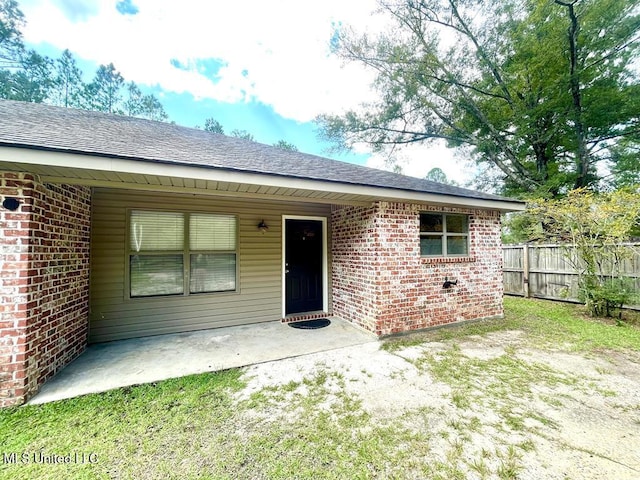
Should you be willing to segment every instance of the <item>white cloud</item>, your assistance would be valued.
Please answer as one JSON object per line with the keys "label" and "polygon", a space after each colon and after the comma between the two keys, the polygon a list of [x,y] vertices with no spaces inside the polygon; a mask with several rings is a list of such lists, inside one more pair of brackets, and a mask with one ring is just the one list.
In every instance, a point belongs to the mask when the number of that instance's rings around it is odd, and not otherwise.
{"label": "white cloud", "polygon": [[[463,186],[473,178],[476,172],[471,162],[464,158],[464,151],[458,151],[446,147],[444,142],[435,142],[430,145],[414,145],[408,146],[395,153],[403,174],[423,178],[433,168],[441,168],[449,180],[454,180]],[[367,166],[387,170],[391,169],[385,162],[385,156],[381,154],[373,154],[367,162]]]}
{"label": "white cloud", "polygon": [[[140,9],[137,15],[122,15],[117,12],[114,1],[100,0],[95,7],[96,15],[73,16],[54,3],[44,0],[32,0],[22,5],[28,23],[24,33],[27,41],[33,43],[47,42],[61,49],[68,48],[82,58],[100,63],[113,62],[126,79],[142,84],[159,85],[165,90],[179,92],[190,91],[196,98],[203,97],[231,103],[253,99],[272,106],[278,114],[304,123],[323,111],[338,111],[348,106],[354,106],[371,97],[367,87],[373,78],[371,73],[356,65],[342,66],[340,61],[330,54],[328,43],[336,24],[375,24],[370,14],[375,5],[372,0],[349,2],[342,0],[326,0],[322,2],[302,2],[298,0],[225,2],[221,1],[203,2],[199,0],[134,0],[134,5]],[[214,81],[194,69],[185,72],[170,65],[171,58],[188,65],[195,65],[196,59],[219,59],[225,62]]]}
{"label": "white cloud", "polygon": [[[278,115],[301,122],[308,122],[320,113],[339,113],[375,98],[369,87],[374,74],[355,64],[344,64],[329,52],[329,41],[337,25],[352,25],[359,31],[383,31],[385,18],[371,14],[376,7],[376,0],[326,0],[319,2],[292,0],[246,0],[241,2],[189,0],[132,0],[139,13],[132,15],[118,14],[115,0],[98,0],[90,4],[81,0],[25,0],[20,4],[27,20],[24,39],[33,44],[46,42],[61,49],[68,48],[78,57],[103,64],[112,62],[125,78],[139,84],[158,85],[167,92],[190,93],[197,99],[208,98],[229,103],[244,102],[254,99],[272,107]],[[404,174],[423,178],[431,168],[440,167],[450,179],[463,183],[473,176],[472,169],[460,167],[451,150],[437,143],[432,146],[412,146],[401,150],[399,157]],[[198,60],[218,59],[222,65],[214,79],[198,71]],[[385,169],[382,155],[372,155],[367,165]],[[188,69],[175,68],[170,62],[176,59]],[[365,146],[360,146],[359,153],[371,153]]]}

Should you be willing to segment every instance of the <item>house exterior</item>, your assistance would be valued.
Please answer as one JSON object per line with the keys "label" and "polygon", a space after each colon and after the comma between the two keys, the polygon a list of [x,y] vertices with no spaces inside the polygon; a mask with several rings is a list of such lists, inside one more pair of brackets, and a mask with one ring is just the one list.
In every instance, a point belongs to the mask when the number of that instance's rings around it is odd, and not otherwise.
{"label": "house exterior", "polygon": [[37,392],[45,381],[83,352],[87,343],[277,320],[289,321],[334,315],[381,336],[463,321],[502,316],[502,290],[500,212],[523,209],[523,203],[500,197],[174,125],[114,115],[2,100],[0,104],[0,238],[1,251],[0,406],[20,404]]}

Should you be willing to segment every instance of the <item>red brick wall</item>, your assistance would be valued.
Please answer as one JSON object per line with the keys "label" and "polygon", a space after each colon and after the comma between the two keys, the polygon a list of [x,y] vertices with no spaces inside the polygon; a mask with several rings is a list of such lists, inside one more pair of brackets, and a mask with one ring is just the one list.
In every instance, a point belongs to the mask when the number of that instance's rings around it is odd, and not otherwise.
{"label": "red brick wall", "polygon": [[[378,202],[369,208],[357,207],[334,207],[332,214],[333,245],[332,252],[334,265],[333,276],[334,314],[359,325],[379,335],[385,335],[462,321],[502,315],[502,261],[499,213],[492,211],[420,206],[400,203]],[[419,242],[419,214],[422,210],[449,213],[469,214],[470,253],[466,258],[421,258]],[[444,277],[458,281],[458,285],[443,290]]]}
{"label": "red brick wall", "polygon": [[33,175],[24,173],[0,172],[0,197],[16,197],[20,202],[20,208],[14,213],[0,206],[0,259],[1,273],[0,294],[2,302],[0,324],[0,406],[20,404],[34,394],[46,380],[80,354],[86,348],[88,327],[89,252],[91,199],[89,188],[65,185],[44,185]]}
{"label": "red brick wall", "polygon": [[377,277],[380,267],[376,252],[379,247],[379,232],[376,224],[377,207],[333,207],[332,208],[331,226],[332,244],[332,313],[375,333],[379,312],[377,304]]}

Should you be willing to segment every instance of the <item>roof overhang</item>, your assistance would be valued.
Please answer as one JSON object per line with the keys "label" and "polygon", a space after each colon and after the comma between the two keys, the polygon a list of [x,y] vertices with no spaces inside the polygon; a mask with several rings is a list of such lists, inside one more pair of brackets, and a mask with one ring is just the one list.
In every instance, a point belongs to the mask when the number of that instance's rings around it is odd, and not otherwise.
{"label": "roof overhang", "polygon": [[0,169],[35,173],[44,183],[69,184],[126,189],[254,198],[336,204],[367,205],[374,201],[391,201],[505,211],[524,211],[525,203],[517,201],[482,199],[373,186],[311,179],[210,167],[196,166],[148,160],[121,158],[11,146],[0,146]]}

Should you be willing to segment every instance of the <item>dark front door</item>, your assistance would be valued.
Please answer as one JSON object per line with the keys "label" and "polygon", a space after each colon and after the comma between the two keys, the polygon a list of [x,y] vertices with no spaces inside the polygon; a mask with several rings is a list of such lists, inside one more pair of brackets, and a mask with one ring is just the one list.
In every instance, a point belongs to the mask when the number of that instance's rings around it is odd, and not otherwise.
{"label": "dark front door", "polygon": [[322,310],[323,304],[323,245],[322,222],[311,220],[297,220],[287,219],[285,225],[285,310],[287,314]]}

